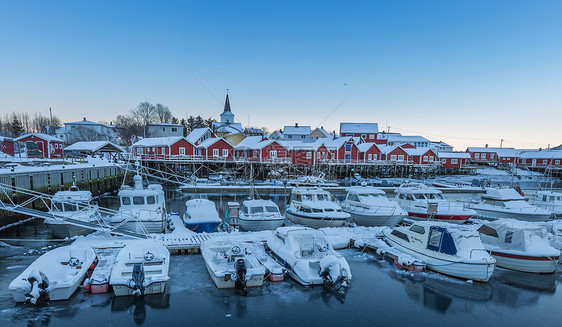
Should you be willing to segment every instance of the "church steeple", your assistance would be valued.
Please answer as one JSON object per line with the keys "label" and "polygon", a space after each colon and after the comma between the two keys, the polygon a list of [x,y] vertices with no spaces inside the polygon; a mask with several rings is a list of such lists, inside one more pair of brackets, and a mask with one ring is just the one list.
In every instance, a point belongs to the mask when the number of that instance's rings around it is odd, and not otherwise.
{"label": "church steeple", "polygon": [[227,92],[226,99],[224,108],[224,112],[231,112],[231,110],[229,100],[229,96]]}
{"label": "church steeple", "polygon": [[229,101],[228,88],[225,102],[224,109],[223,113],[221,113],[221,123],[231,124],[234,123],[234,115],[231,111],[230,103]]}

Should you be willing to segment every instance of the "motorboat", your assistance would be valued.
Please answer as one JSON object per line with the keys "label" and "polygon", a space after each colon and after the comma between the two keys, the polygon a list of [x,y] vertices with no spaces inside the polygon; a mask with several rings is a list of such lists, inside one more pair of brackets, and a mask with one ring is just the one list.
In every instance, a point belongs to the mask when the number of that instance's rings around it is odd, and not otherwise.
{"label": "motorboat", "polygon": [[555,217],[562,217],[562,192],[546,191],[537,191],[535,194],[533,204],[535,206],[552,212]]}
{"label": "motorboat", "polygon": [[364,186],[356,186],[347,188],[347,194],[345,199],[341,204],[343,211],[351,214],[350,221],[362,226],[386,226],[393,227],[397,225],[404,217],[409,216],[407,212],[403,210],[397,202],[388,200],[385,192],[377,188]]}
{"label": "motorboat", "polygon": [[107,248],[99,249],[95,249],[96,256],[98,261],[91,275],[88,280],[89,287],[92,294],[97,294],[108,293],[110,289],[109,282],[112,269],[115,263],[116,258],[121,248]]}
{"label": "motorboat", "polygon": [[264,267],[258,260],[252,251],[252,247],[243,242],[234,242],[230,240],[207,240],[201,244],[200,249],[205,262],[206,267],[212,280],[219,289],[232,288],[238,288],[243,294],[247,294],[247,287],[257,287],[262,286],[266,271]]}
{"label": "motorboat", "polygon": [[336,290],[348,287],[352,277],[350,268],[347,262],[343,256],[335,251],[327,239],[324,231],[301,227],[291,226],[289,227],[280,227],[267,239],[267,244],[272,252],[273,257],[281,263],[288,271],[289,276],[301,284],[306,286],[311,285],[323,285]]}
{"label": "motorboat", "polygon": [[167,248],[160,243],[149,239],[147,240],[139,240],[130,242],[122,249],[118,253],[113,267],[111,273],[109,282],[113,289],[116,296],[144,295],[164,293],[168,277],[170,258],[170,254]]}
{"label": "motorboat", "polygon": [[430,219],[440,221],[445,221],[451,223],[461,224],[476,214],[475,210],[465,208],[463,204],[448,201],[443,198],[441,191],[427,186],[421,183],[405,182],[395,190],[396,195],[396,199],[402,208],[408,212],[409,218],[416,220],[425,220]]}
{"label": "motorboat", "polygon": [[291,222],[313,228],[336,227],[340,227],[350,218],[350,214],[342,211],[341,207],[330,199],[330,193],[317,187],[296,187],[292,189],[290,204],[287,209],[287,217]]}
{"label": "motorboat", "polygon": [[17,277],[10,283],[9,288],[15,301],[18,302],[29,302],[33,303],[40,302],[62,300],[67,300],[72,296],[86,276],[86,274],[93,264],[96,257],[94,250],[90,247],[86,247],[71,245],[57,248],[44,254],[37,259],[30,265]]}
{"label": "motorboat", "polygon": [[215,232],[222,221],[215,206],[214,202],[207,199],[192,199],[185,202],[185,210],[183,218],[186,228],[195,232],[200,233],[204,232],[208,233]]}
{"label": "motorboat", "polygon": [[169,225],[170,221],[166,211],[165,199],[164,192],[161,185],[157,184],[150,184],[146,187],[143,186],[142,176],[139,174],[134,175],[134,186],[123,185],[118,193],[120,200],[120,207],[118,212],[110,218],[111,224],[117,229],[122,229],[141,234],[154,233],[161,233],[165,232]]}
{"label": "motorboat", "polygon": [[92,204],[92,193],[89,191],[81,191],[74,183],[67,191],[59,191],[54,194],[51,200],[50,211],[54,216],[45,219],[44,222],[51,230],[54,236],[61,238],[68,238],[80,235],[85,235],[93,232],[93,229],[87,228],[76,224],[72,224],[67,221],[68,218],[79,221],[97,225],[101,223],[102,221],[99,211],[99,206]]}
{"label": "motorboat", "polygon": [[281,214],[277,205],[273,201],[269,200],[254,199],[244,201],[241,206],[239,212],[239,216],[238,218],[240,227],[244,230],[249,231],[272,230],[282,226],[285,220],[285,219]]}
{"label": "motorboat", "polygon": [[304,187],[338,187],[338,184],[334,182],[329,182],[325,179],[325,175],[326,174],[322,173],[317,176],[301,176],[295,179],[288,181],[287,184],[292,187],[299,187],[297,186]]}
{"label": "motorboat", "polygon": [[546,228],[531,223],[519,221],[511,219],[502,219],[485,223],[478,230],[485,248],[496,260],[498,267],[525,272],[536,273],[551,273],[555,271],[556,264],[559,260],[560,254],[560,250],[553,248],[549,243]]}
{"label": "motorboat", "polygon": [[470,207],[476,211],[479,217],[487,219],[512,218],[519,220],[536,222],[540,221],[544,221],[548,219],[552,216],[552,212],[532,205],[525,201],[524,197],[514,189],[510,188],[488,189],[481,197],[481,201],[473,203],[470,203]]}
{"label": "motorboat", "polygon": [[478,232],[474,229],[466,226],[434,221],[418,221],[409,226],[399,226],[392,229],[388,228],[383,231],[386,242],[393,247],[425,263],[427,268],[440,273],[464,279],[485,282],[489,280],[495,268],[496,261],[486,250],[480,239]]}

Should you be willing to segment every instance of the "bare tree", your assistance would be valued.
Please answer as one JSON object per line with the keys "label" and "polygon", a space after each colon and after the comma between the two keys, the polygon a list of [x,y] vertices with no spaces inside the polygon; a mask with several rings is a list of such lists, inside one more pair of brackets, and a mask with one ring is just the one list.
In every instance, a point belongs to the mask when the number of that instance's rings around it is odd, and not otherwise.
{"label": "bare tree", "polygon": [[157,119],[156,110],[155,106],[148,102],[141,102],[137,107],[131,110],[131,114],[139,119],[143,124],[144,125],[146,125],[153,122]]}
{"label": "bare tree", "polygon": [[80,126],[73,129],[67,133],[67,144],[72,144],[78,142],[103,141],[109,141],[110,137],[107,135],[99,133],[92,129],[86,127]]}
{"label": "bare tree", "polygon": [[155,108],[155,112],[158,120],[160,123],[169,122],[172,118],[172,114],[168,107],[161,104],[156,104]]}

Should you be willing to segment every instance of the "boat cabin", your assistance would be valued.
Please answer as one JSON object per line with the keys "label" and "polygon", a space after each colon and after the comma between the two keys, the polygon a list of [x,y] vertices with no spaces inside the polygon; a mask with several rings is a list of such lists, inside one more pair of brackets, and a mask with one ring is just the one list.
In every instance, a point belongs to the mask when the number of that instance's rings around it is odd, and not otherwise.
{"label": "boat cabin", "polygon": [[56,193],[51,200],[51,209],[55,212],[72,212],[81,210],[84,208],[89,206],[92,199],[92,195],[90,191],[80,191],[77,187],[73,185],[68,191],[60,191]]}
{"label": "boat cabin", "polygon": [[134,187],[126,186],[122,187],[118,194],[120,198],[121,210],[131,210],[135,211],[144,210],[155,210],[159,208],[165,209],[165,202],[164,193],[161,185],[157,184],[150,184],[145,188],[143,187],[141,175],[134,175]]}
{"label": "boat cabin", "polygon": [[561,205],[562,207],[562,193],[550,191],[537,191],[535,195],[534,201],[537,202],[554,204]]}
{"label": "boat cabin", "polygon": [[372,187],[359,186],[361,187],[351,187],[347,189],[346,201],[349,201],[368,204],[372,202],[377,199],[386,198],[386,193],[379,189]]}
{"label": "boat cabin", "polygon": [[272,215],[280,215],[279,210],[275,203],[270,200],[249,200],[243,202],[240,208],[240,212],[247,216],[258,215],[256,216],[261,216],[265,214]]}
{"label": "boat cabin", "polygon": [[457,248],[453,237],[450,231],[445,227],[423,222],[413,224],[407,231],[407,234],[396,229],[392,230],[391,234],[410,243],[411,242],[415,242],[419,243],[418,246],[425,247],[429,250],[449,255],[457,255]]}
{"label": "boat cabin", "polygon": [[331,246],[327,240],[323,231],[302,227],[303,228],[287,227],[282,227],[275,230],[274,237],[278,239],[290,249],[289,253],[293,253],[298,258],[321,258],[329,254]]}
{"label": "boat cabin", "polygon": [[320,188],[316,187],[311,187],[301,188],[297,187],[292,190],[291,197],[291,201],[301,203],[307,201],[331,201],[329,192],[325,191]]}

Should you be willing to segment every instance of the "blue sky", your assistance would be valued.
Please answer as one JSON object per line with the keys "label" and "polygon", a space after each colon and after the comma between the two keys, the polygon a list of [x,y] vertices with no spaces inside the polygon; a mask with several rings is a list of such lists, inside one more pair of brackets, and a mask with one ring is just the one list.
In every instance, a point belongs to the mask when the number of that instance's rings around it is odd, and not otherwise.
{"label": "blue sky", "polygon": [[[468,146],[498,146],[503,137],[505,146],[525,148],[553,146],[562,143],[562,22],[562,1],[273,1],[115,2],[39,1],[19,2],[1,0],[0,5],[0,115],[15,110],[47,113],[49,106],[64,121],[88,120],[108,122],[143,101],[166,104],[178,118],[190,115],[219,118],[226,89],[230,89],[232,110],[241,123],[272,130],[297,123],[315,127],[321,123],[328,130],[338,130],[340,122],[378,122],[380,129],[390,126],[390,131],[406,134],[421,134],[433,140],[444,140],[462,151]],[[328,114],[405,38],[405,43],[327,119]],[[163,42],[177,58],[201,80],[212,96],[154,39]]]}

